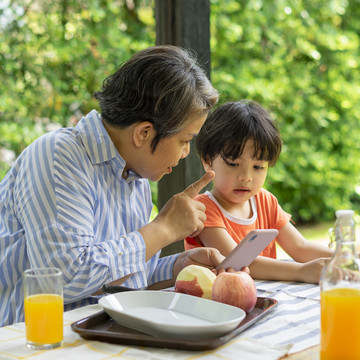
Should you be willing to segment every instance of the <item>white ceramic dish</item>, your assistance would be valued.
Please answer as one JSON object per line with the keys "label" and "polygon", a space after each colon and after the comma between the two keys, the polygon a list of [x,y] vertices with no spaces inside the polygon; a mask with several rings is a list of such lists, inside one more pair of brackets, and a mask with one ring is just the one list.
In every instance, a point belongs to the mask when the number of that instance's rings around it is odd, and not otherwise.
{"label": "white ceramic dish", "polygon": [[110,316],[121,325],[153,336],[171,338],[200,340],[198,339],[209,339],[221,336],[235,329],[245,317],[246,313],[242,309],[217,302],[189,295],[179,293],[163,291],[132,291],[113,294],[106,296],[99,300],[99,303],[108,314]]}

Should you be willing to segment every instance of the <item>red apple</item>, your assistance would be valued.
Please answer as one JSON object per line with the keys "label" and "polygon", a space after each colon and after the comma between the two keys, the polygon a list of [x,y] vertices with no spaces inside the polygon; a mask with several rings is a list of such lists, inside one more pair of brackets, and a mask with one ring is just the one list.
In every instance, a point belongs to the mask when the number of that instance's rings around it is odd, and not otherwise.
{"label": "red apple", "polygon": [[211,299],[212,295],[212,288],[216,275],[212,271],[207,268],[201,266],[193,265],[189,265],[180,271],[176,279],[175,286],[175,291],[178,292],[200,297]]}
{"label": "red apple", "polygon": [[213,283],[212,294],[212,299],[216,301],[235,306],[240,308],[249,313],[254,307],[257,300],[257,291],[254,280],[247,273],[243,272],[229,273],[231,272],[223,272],[218,275]]}

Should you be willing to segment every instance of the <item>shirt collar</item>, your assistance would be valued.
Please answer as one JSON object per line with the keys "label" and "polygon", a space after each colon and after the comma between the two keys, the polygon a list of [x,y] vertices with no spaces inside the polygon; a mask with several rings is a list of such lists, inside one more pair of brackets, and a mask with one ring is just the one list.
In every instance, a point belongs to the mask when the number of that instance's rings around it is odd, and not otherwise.
{"label": "shirt collar", "polygon": [[[82,118],[76,126],[79,132],[81,139],[90,159],[93,164],[98,164],[106,162],[110,162],[112,166],[116,169],[116,173],[122,174],[126,164],[124,160],[117,150],[101,121],[101,115],[95,110],[91,110],[86,116]],[[141,178],[138,174],[130,170],[127,179],[124,181],[129,182]]]}

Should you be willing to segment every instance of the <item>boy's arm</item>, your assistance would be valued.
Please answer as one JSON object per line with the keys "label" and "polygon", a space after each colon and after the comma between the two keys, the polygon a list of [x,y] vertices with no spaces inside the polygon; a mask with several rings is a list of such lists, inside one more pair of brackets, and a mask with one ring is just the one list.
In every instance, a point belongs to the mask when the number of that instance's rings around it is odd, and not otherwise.
{"label": "boy's arm", "polygon": [[[304,263],[285,261],[259,256],[249,266],[250,274],[254,279],[265,280],[298,281],[309,283],[318,283],[322,269],[326,263],[326,259],[322,258]],[[213,247],[217,248],[223,256],[227,256],[236,245],[235,241],[231,238],[226,230],[222,228],[209,227],[203,229],[199,236],[204,246]],[[293,227],[300,236],[300,244],[302,243],[301,238],[307,243],[312,244],[305,240],[297,230]],[[322,246],[319,251],[319,255],[323,249],[332,252],[332,250],[328,249],[324,246]],[[290,230],[283,233],[284,236],[289,236]],[[292,247],[289,245],[294,245],[292,241],[288,241],[289,243],[287,249]],[[297,246],[293,246],[293,250],[294,252]],[[317,252],[310,249],[314,254]]]}
{"label": "boy's arm", "polygon": [[321,272],[327,261],[327,259],[323,258],[318,259],[305,263],[278,260],[261,256],[258,256],[249,267],[251,276],[255,279],[262,280],[296,281],[311,283],[318,283],[320,278]]}
{"label": "boy's arm", "polygon": [[204,246],[208,247],[212,247],[218,249],[222,255],[226,257],[235,247],[237,245],[236,243],[224,228],[216,227],[205,227],[198,236]]}
{"label": "boy's arm", "polygon": [[311,242],[305,239],[299,231],[289,222],[284,226],[280,229],[277,238],[278,243],[287,254],[292,257],[295,261],[303,263],[316,259],[321,258],[327,258],[332,256],[334,251],[324,245],[317,243]]}

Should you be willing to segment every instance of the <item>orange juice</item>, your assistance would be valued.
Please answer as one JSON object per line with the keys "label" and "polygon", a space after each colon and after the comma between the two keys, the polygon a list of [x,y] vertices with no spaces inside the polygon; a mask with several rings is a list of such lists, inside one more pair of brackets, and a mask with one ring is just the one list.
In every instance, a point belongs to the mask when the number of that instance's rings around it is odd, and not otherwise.
{"label": "orange juice", "polygon": [[348,288],[334,288],[321,293],[321,332],[320,355],[321,360],[360,360],[360,290]]}
{"label": "orange juice", "polygon": [[63,339],[63,300],[61,296],[53,294],[38,294],[26,297],[24,301],[24,305],[26,328],[26,335],[27,341],[39,344],[53,344],[61,342]]}

